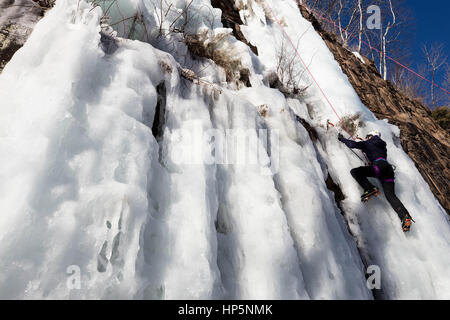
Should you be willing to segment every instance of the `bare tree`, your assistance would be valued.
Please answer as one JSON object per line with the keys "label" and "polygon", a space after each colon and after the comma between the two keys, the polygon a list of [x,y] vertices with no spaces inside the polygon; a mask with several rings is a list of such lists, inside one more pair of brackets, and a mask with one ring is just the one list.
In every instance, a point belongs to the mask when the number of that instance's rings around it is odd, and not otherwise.
{"label": "bare tree", "polygon": [[[390,69],[395,70],[391,64],[389,57],[398,60],[402,60],[404,64],[408,64],[409,52],[406,47],[411,44],[407,33],[412,33],[411,18],[411,13],[404,4],[404,0],[373,0],[372,3],[380,7],[382,20],[379,30],[364,30],[365,41],[371,45],[363,48],[362,53],[372,57],[372,58],[377,65],[380,73],[385,80],[391,79],[396,75],[393,73],[389,73]],[[378,54],[374,54],[375,50]]]}
{"label": "bare tree", "polygon": [[447,88],[449,88],[450,90],[450,67],[448,63],[446,66],[445,81]]}
{"label": "bare tree", "polygon": [[[445,86],[448,92],[449,90],[450,92],[450,65],[448,64],[446,65],[445,80]],[[448,99],[447,102],[448,107],[450,107],[450,99]]]}
{"label": "bare tree", "polygon": [[[123,12],[123,6],[119,0],[91,0],[93,7],[100,6],[103,10],[103,15],[102,19],[108,23],[121,37],[131,38],[137,35],[137,38],[150,42],[151,35],[155,34],[157,38],[176,33],[184,33],[185,29],[192,21],[191,6],[194,0],[185,0],[184,8],[176,8],[173,3],[167,0],[149,0],[148,4],[153,6],[156,20],[152,26],[148,24],[141,11],[141,7],[138,3],[135,10],[125,10],[126,16]],[[140,32],[137,32],[138,28]]]}
{"label": "bare tree", "polygon": [[297,87],[297,83],[300,77],[301,77],[302,71],[299,67],[296,54],[286,44],[284,40],[277,52],[277,73],[280,81],[287,89],[292,90]]}
{"label": "bare tree", "polygon": [[361,50],[362,43],[363,25],[363,16],[362,5],[362,1],[360,0],[358,0],[359,19],[359,26],[358,33],[359,37],[358,42],[358,51],[360,54]]}
{"label": "bare tree", "polygon": [[[324,29],[337,35],[338,39],[346,48],[353,48],[362,54],[371,58],[377,66],[382,77],[386,80],[390,79],[395,76],[393,66],[388,56],[397,60],[401,60],[403,64],[408,64],[408,51],[406,47],[410,44],[408,34],[413,32],[410,24],[412,15],[405,4],[405,0],[311,0],[302,1],[313,11],[318,18],[323,17],[327,19],[319,19]],[[364,15],[369,5],[375,5],[379,7],[382,19],[379,29],[367,29],[364,22]],[[368,43],[368,46],[363,46],[363,43]]]}
{"label": "bare tree", "polygon": [[388,22],[384,33],[382,37],[382,45],[383,59],[382,57],[383,65],[383,76],[384,80],[387,80],[387,65],[386,61],[387,47],[389,40],[388,35],[390,30],[395,27],[396,23],[396,15],[393,8],[392,4],[392,0],[389,0],[389,3],[390,11],[392,15],[392,21]]}
{"label": "bare tree", "polygon": [[431,75],[431,79],[432,83],[430,88],[431,96],[431,107],[435,107],[437,101],[434,88],[435,86],[435,78],[437,73],[446,63],[448,58],[445,54],[444,48],[444,44],[440,43],[434,43],[429,47],[424,45],[422,49]]}
{"label": "bare tree", "polygon": [[[401,90],[410,97],[420,101],[423,103],[426,103],[427,91],[428,89],[426,83],[421,79],[407,70],[402,67],[396,65],[393,69],[391,78],[393,83]],[[426,73],[427,66],[424,64],[418,67],[418,73],[422,74]]]}
{"label": "bare tree", "polygon": [[[338,19],[339,31],[344,47],[348,47],[348,43],[350,39],[354,25],[356,21],[357,17],[357,7],[355,6],[353,1],[346,1],[343,4],[343,0],[339,0]],[[344,24],[344,17],[349,15],[350,15],[346,24]],[[344,12],[348,10],[350,12]]]}
{"label": "bare tree", "polygon": [[[446,86],[447,91],[450,91],[450,68],[449,64],[446,65],[445,82],[445,88]],[[449,109],[450,107],[450,100],[447,94],[446,97],[446,105]]]}
{"label": "bare tree", "polygon": [[[306,68],[300,64],[296,54],[295,49],[291,49],[291,47],[287,45],[285,41],[283,40],[280,47],[277,51],[277,67],[276,71],[278,78],[281,83],[283,87],[281,90],[282,92],[292,94],[303,94],[310,85],[310,82],[306,79],[303,76],[306,70]],[[296,49],[298,49],[300,41],[303,36],[306,32],[301,35],[297,41]],[[315,55],[313,55],[310,60],[308,66],[310,65]],[[305,85],[301,85],[302,80],[307,83]]]}

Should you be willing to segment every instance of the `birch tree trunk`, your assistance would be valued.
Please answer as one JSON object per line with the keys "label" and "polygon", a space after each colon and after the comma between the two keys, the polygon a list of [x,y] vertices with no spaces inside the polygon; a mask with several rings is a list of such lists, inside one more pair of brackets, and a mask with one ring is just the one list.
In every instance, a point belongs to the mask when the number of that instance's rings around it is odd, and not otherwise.
{"label": "birch tree trunk", "polygon": [[341,38],[345,47],[345,38],[343,34],[342,30],[341,15],[343,7],[342,0],[339,0],[339,4],[340,6],[338,12],[338,18],[339,30]]}
{"label": "birch tree trunk", "polygon": [[392,0],[389,0],[390,9],[392,14],[392,18],[393,18],[392,22],[389,22],[387,26],[382,40],[383,46],[383,76],[384,80],[387,80],[387,65],[386,61],[387,47],[387,39],[390,29],[394,27],[396,23],[396,17],[392,4]]}
{"label": "birch tree trunk", "polygon": [[361,51],[362,41],[363,23],[363,15],[361,3],[361,0],[358,0],[358,5],[360,17],[359,30],[359,38],[358,49],[358,53],[362,52]]}
{"label": "birch tree trunk", "polygon": [[434,81],[436,69],[434,68],[433,67],[432,74],[432,78],[431,91],[432,107],[435,107],[435,103],[434,88]]}

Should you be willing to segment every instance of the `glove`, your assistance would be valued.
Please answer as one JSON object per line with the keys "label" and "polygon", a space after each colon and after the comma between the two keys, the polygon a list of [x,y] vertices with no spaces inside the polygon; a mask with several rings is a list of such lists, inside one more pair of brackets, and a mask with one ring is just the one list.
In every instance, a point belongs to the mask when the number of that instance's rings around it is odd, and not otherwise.
{"label": "glove", "polygon": [[338,135],[338,140],[342,142],[344,140],[344,136],[340,133]]}

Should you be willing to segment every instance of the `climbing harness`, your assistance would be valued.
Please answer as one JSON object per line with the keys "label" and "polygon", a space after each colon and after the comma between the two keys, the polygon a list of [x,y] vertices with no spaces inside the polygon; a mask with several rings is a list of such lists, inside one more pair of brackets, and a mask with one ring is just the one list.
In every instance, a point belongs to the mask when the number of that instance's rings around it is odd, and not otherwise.
{"label": "climbing harness", "polygon": [[384,158],[380,157],[373,161],[374,163],[378,161],[385,161],[389,163],[393,169],[394,173],[396,170],[396,166],[390,163]]}

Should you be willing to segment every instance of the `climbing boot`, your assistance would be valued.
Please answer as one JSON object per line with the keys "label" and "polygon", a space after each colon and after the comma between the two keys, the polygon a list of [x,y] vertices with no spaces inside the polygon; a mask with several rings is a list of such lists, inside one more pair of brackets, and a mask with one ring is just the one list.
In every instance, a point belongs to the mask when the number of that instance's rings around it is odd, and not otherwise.
{"label": "climbing boot", "polygon": [[408,215],[407,215],[403,218],[402,223],[402,230],[405,232],[409,232],[411,227],[412,222],[413,222],[412,218]]}
{"label": "climbing boot", "polygon": [[373,197],[377,197],[380,193],[380,192],[377,187],[374,187],[370,189],[365,191],[361,197],[361,201],[363,202],[367,202],[369,200]]}

